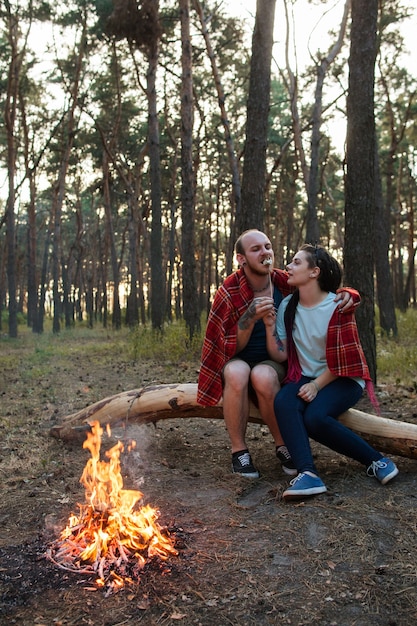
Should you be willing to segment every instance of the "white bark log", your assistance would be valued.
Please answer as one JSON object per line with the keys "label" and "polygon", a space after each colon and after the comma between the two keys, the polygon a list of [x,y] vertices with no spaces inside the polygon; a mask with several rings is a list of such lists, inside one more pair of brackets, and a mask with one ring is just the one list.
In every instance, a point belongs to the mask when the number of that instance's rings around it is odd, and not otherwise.
{"label": "white bark log", "polygon": [[[124,392],[103,399],[65,418],[49,431],[52,436],[65,440],[71,440],[84,437],[92,422],[99,421],[102,426],[114,426],[122,422],[143,424],[154,423],[162,419],[191,418],[200,418],[223,419],[222,404],[211,407],[204,407],[198,404],[196,399],[197,385],[193,383],[181,384],[174,383],[151,386]],[[417,425],[377,416],[351,408],[340,417],[340,421],[360,435],[381,452],[417,459]],[[258,410],[251,404],[250,422],[262,423]]]}

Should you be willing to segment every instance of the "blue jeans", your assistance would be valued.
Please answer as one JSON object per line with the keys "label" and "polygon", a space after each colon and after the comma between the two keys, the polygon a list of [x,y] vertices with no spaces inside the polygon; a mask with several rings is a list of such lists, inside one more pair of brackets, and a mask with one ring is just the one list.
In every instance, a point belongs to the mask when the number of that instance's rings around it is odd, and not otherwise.
{"label": "blue jeans", "polygon": [[368,467],[373,461],[381,459],[383,455],[373,448],[358,435],[338,421],[337,417],[356,404],[362,394],[362,388],[357,382],[350,378],[340,377],[324,387],[310,403],[304,401],[297,395],[301,386],[312,379],[303,376],[298,383],[286,383],[275,397],[274,408],[279,428],[285,443],[299,472],[310,471],[317,474],[312,455],[309,439],[310,438],[337,452],[353,459]]}

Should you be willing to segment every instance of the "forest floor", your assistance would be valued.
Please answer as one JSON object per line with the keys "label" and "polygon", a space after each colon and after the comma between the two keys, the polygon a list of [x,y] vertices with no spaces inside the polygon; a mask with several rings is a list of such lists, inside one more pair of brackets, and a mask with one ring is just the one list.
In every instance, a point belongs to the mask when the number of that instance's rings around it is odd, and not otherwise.
{"label": "forest floor", "polygon": [[[273,443],[265,427],[249,424],[248,444],[262,478],[249,481],[231,474],[228,438],[222,421],[196,418],[160,421],[154,425],[129,425],[126,430],[118,427],[103,443],[103,449],[126,437],[137,441],[137,449],[122,461],[124,486],[144,492],[143,500],[160,510],[160,524],[170,529],[179,551],[162,567],[151,561],[139,579],[110,595],[96,588],[92,579],[63,571],[45,558],[46,551],[85,495],[79,480],[89,454],[79,443],[66,443],[51,437],[48,430],[62,418],[105,397],[151,383],[196,382],[199,359],[179,362],[156,358],[136,362],[130,355],[127,332],[122,335],[74,330],[52,337],[37,338],[26,332],[16,340],[0,337],[0,482],[0,624],[63,626],[169,625],[234,626],[294,625],[301,626],[408,626],[417,623],[417,461],[394,456],[401,474],[385,487],[369,477],[359,465],[313,443],[317,465],[329,492],[301,503],[284,503],[280,497],[288,482],[275,460]],[[378,387],[383,416],[417,423],[416,390],[382,380]],[[365,399],[356,407],[369,410]]]}

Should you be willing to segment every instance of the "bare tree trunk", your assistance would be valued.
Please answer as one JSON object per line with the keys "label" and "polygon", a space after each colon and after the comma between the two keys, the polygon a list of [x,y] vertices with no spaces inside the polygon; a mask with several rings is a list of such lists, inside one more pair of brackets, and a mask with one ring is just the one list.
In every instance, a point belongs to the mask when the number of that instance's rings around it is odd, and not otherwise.
{"label": "bare tree trunk", "polygon": [[8,307],[9,321],[9,337],[16,338],[18,333],[17,322],[17,298],[16,275],[16,233],[15,210],[15,184],[17,144],[16,129],[16,118],[18,106],[19,83],[24,55],[25,45],[19,50],[20,27],[17,16],[13,15],[9,0],[5,0],[6,14],[6,36],[10,51],[10,59],[6,87],[6,94],[4,110],[4,117],[6,134],[8,194],[6,205],[6,230],[7,264],[8,297],[9,301]]}
{"label": "bare tree trunk", "polygon": [[[381,81],[385,98],[385,109],[388,121],[390,144],[384,162],[386,193],[384,209],[384,221],[385,227],[390,233],[390,218],[392,207],[396,206],[398,216],[400,213],[401,201],[399,193],[395,194],[394,182],[397,178],[397,189],[401,188],[402,172],[402,158],[398,156],[399,149],[405,133],[413,108],[414,93],[408,94],[408,101],[403,110],[403,119],[397,124],[396,124],[394,107],[390,96],[390,87],[382,69],[380,65]],[[402,289],[403,283],[402,278],[398,285],[400,292],[400,309],[405,310],[408,304],[408,292]],[[408,246],[408,256],[412,265],[414,264],[413,243]],[[390,238],[384,242],[384,253],[388,255],[389,249]],[[388,318],[392,320],[392,311],[386,310],[387,317],[383,320],[385,322]],[[394,329],[384,329],[388,334]]]}
{"label": "bare tree trunk", "polygon": [[78,105],[78,98],[84,55],[86,51],[87,31],[87,11],[84,11],[82,27],[77,56],[76,55],[74,77],[71,92],[71,101],[67,116],[65,132],[65,142],[58,177],[53,190],[53,213],[54,219],[52,243],[52,269],[54,309],[53,314],[53,333],[60,332],[61,299],[59,286],[60,282],[60,260],[61,238],[61,227],[62,209],[64,201],[66,189],[66,181],[70,157],[74,141],[74,134],[76,122],[75,116]]}
{"label": "bare tree trunk", "polygon": [[31,328],[33,332],[37,332],[36,324],[38,317],[37,313],[38,303],[38,286],[37,265],[36,242],[36,186],[35,177],[36,167],[31,168],[30,163],[30,151],[31,147],[30,132],[28,127],[26,109],[26,101],[24,91],[21,87],[19,93],[19,104],[22,123],[23,145],[26,174],[29,188],[29,199],[27,213],[27,320],[27,325]]}
{"label": "bare tree trunk", "polygon": [[62,304],[63,312],[65,320],[65,327],[69,328],[73,325],[74,321],[74,317],[71,308],[71,284],[69,268],[68,264],[64,263],[63,259],[61,259],[62,290]]}
{"label": "bare tree trunk", "polygon": [[138,232],[138,217],[137,204],[134,197],[130,196],[128,199],[128,231],[129,255],[130,292],[127,299],[126,314],[126,324],[131,327],[137,326],[139,319],[138,284],[138,265],[137,261],[138,253],[138,243],[139,239]]}
{"label": "bare tree trunk", "polygon": [[360,336],[372,378],[376,381],[376,350],[374,308],[374,263],[375,179],[375,130],[374,107],[374,76],[377,47],[377,34],[378,0],[352,0],[351,44],[349,62],[349,86],[347,102],[347,150],[346,155],[347,171],[345,185],[345,247],[344,254],[346,282],[359,290],[363,301],[356,314]]}
{"label": "bare tree trunk", "polygon": [[6,246],[0,246],[0,330],[4,329],[3,328],[2,321],[2,316],[3,306],[5,302],[6,298],[6,274],[5,270],[7,253]]}
{"label": "bare tree trunk", "polygon": [[47,286],[49,282],[48,277],[48,269],[49,251],[53,221],[52,212],[52,207],[48,225],[43,248],[40,282],[40,289],[38,311],[38,316],[36,324],[38,334],[39,333],[43,333],[44,327],[45,306]]}
{"label": "bare tree trunk", "polygon": [[285,51],[286,69],[287,75],[285,79],[286,84],[289,95],[295,148],[297,158],[299,162],[301,171],[306,189],[309,187],[309,172],[302,140],[302,134],[298,104],[298,77],[292,70],[289,57],[290,29],[288,11],[288,0],[284,0],[284,4],[286,20],[286,38]]}
{"label": "bare tree trunk", "polygon": [[252,50],[249,89],[247,108],[246,132],[242,181],[242,207],[241,222],[237,226],[238,232],[251,228],[264,229],[264,202],[266,178],[266,155],[268,132],[268,125],[270,101],[271,65],[276,0],[257,0],[256,16],[252,40]]}
{"label": "bare tree trunk", "polygon": [[408,238],[409,260],[409,277],[410,275],[409,287],[407,291],[409,300],[415,307],[416,303],[416,285],[415,262],[415,258],[417,250],[414,246],[415,218],[415,210],[414,206],[415,202],[415,197],[414,193],[415,187],[415,180],[413,177],[411,169],[407,169],[406,173],[408,193],[407,192],[408,218]]}
{"label": "bare tree trunk", "polygon": [[172,311],[172,291],[174,274],[175,252],[175,242],[176,220],[176,207],[175,205],[172,185],[169,194],[170,217],[169,240],[168,267],[168,272],[166,294],[165,298],[166,314],[167,320],[171,322],[173,318]]}
{"label": "bare tree trunk", "polygon": [[306,242],[320,242],[320,227],[317,215],[317,200],[319,185],[319,170],[320,148],[323,100],[323,92],[324,80],[331,65],[334,61],[339,53],[342,47],[345,35],[347,22],[350,10],[351,0],[346,0],[341,25],[340,23],[338,38],[325,57],[323,57],[317,65],[317,75],[314,104],[312,114],[311,151],[311,157],[307,188],[308,203],[307,208],[306,231]]}
{"label": "bare tree trunk", "polygon": [[211,42],[203,9],[199,0],[193,0],[202,28],[202,33],[204,37],[207,51],[210,61],[214,80],[217,93],[222,125],[224,130],[226,143],[227,152],[232,179],[231,209],[230,224],[230,239],[231,245],[227,247],[226,256],[226,272],[230,273],[232,266],[233,249],[234,243],[239,233],[238,230],[241,220],[241,186],[239,174],[238,160],[236,154],[233,140],[230,130],[230,125],[226,108],[226,98],[223,87],[213,48]]}
{"label": "bare tree trunk", "polygon": [[164,117],[166,121],[166,132],[171,141],[173,152],[173,157],[171,163],[171,172],[167,198],[167,204],[170,210],[168,256],[167,281],[165,298],[166,318],[170,323],[173,319],[173,310],[172,306],[175,262],[175,248],[176,236],[177,216],[176,189],[178,170],[178,150],[179,144],[175,134],[169,126],[168,122],[169,118],[169,110],[165,90],[164,95]]}
{"label": "bare tree trunk", "polygon": [[160,154],[160,139],[157,107],[156,72],[158,63],[159,45],[157,38],[148,53],[147,91],[149,117],[148,136],[150,167],[152,224],[150,238],[151,301],[151,314],[152,328],[162,330],[163,326],[165,307],[164,299],[165,293],[165,282],[162,265],[162,231],[161,200],[162,192],[161,187]]}
{"label": "bare tree trunk", "polygon": [[119,330],[121,327],[121,313],[119,289],[120,282],[119,271],[119,266],[117,256],[112,213],[111,208],[110,185],[109,161],[107,152],[104,148],[102,160],[103,182],[103,203],[106,219],[106,227],[110,250],[110,254],[113,279],[113,312],[112,325],[114,329]]}
{"label": "bare tree trunk", "polygon": [[182,51],[181,111],[181,163],[182,185],[181,194],[182,214],[182,262],[183,306],[184,317],[191,339],[200,328],[200,320],[197,291],[195,252],[195,188],[193,170],[192,145],[193,121],[192,65],[192,54],[189,19],[189,0],[180,0],[179,4],[180,8]]}
{"label": "bare tree trunk", "polygon": [[375,261],[377,296],[379,310],[380,326],[382,331],[388,336],[392,336],[396,337],[398,333],[394,302],[392,278],[389,260],[389,250],[391,238],[390,225],[390,210],[386,203],[384,204],[382,189],[378,148],[377,142],[375,142],[375,209],[376,213],[375,228]]}
{"label": "bare tree trunk", "polygon": [[[83,243],[84,229],[81,191],[78,187],[77,192],[77,199],[75,205],[75,239],[67,258],[66,264],[70,278],[68,289],[67,304],[65,308],[65,323],[67,328],[74,325],[77,300],[78,300],[80,310],[81,306],[79,295],[81,292],[81,279],[85,258],[84,254],[85,250],[85,246]],[[99,245],[94,237],[94,245],[89,246],[90,250],[90,256],[94,259],[99,249]],[[93,261],[90,261],[92,275],[97,274]]]}
{"label": "bare tree trunk", "polygon": [[101,279],[102,290],[100,300],[100,311],[102,318],[102,324],[104,328],[107,328],[108,322],[108,263],[107,261],[108,257],[108,239],[106,234],[102,236],[99,217],[97,215],[97,229],[99,248],[98,252],[99,258],[99,271]]}

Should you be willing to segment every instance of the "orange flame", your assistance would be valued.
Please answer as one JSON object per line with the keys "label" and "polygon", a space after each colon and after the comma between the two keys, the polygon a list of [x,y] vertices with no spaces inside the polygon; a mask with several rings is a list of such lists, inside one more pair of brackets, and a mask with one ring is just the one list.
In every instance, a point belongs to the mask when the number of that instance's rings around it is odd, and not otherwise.
{"label": "orange flame", "polygon": [[162,531],[157,522],[158,512],[148,504],[139,508],[135,507],[144,495],[140,491],[123,489],[123,483],[120,464],[120,455],[124,450],[123,444],[119,442],[105,454],[109,461],[100,460],[101,439],[103,430],[99,422],[94,422],[83,445],[91,454],[91,458],[87,461],[80,480],[85,488],[85,504],[79,505],[80,511],[79,515],[71,514],[66,527],[61,533],[60,538],[47,552],[47,557],[62,568],[84,573],[96,572],[98,576],[97,585],[103,587],[110,578],[113,590],[121,588],[128,577],[119,574],[126,571],[126,564],[134,558],[136,569],[142,569],[149,559],[156,556],[164,560],[177,553],[172,539]]}

